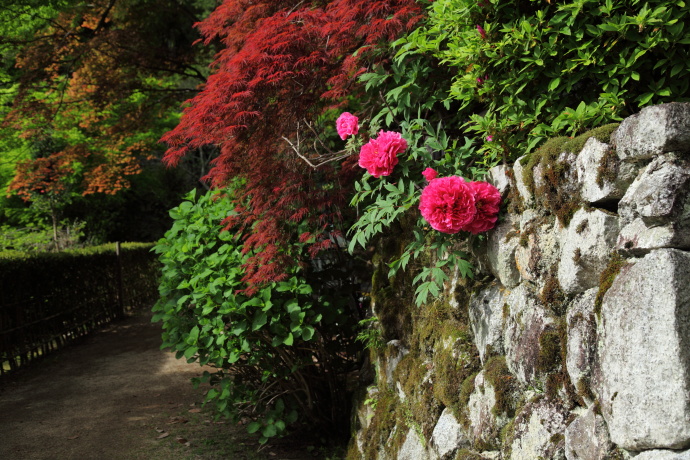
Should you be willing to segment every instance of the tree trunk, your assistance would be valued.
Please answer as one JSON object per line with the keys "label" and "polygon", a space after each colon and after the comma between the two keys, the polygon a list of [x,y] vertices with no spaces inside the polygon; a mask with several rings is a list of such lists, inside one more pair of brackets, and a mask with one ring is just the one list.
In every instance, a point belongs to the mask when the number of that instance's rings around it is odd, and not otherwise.
{"label": "tree trunk", "polygon": [[57,210],[54,205],[53,201],[51,199],[50,204],[50,208],[52,221],[53,233],[53,240],[56,252],[60,250],[58,239],[57,222],[58,218],[57,214]]}

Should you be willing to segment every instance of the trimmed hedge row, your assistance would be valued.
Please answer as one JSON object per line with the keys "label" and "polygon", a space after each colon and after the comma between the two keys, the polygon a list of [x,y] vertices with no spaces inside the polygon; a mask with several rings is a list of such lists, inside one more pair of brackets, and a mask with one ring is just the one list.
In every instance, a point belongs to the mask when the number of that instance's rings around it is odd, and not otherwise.
{"label": "trimmed hedge row", "polygon": [[157,287],[159,266],[155,254],[151,252],[153,244],[133,243],[123,243],[118,257],[114,244],[56,253],[25,254],[14,252],[0,252],[0,363],[0,374],[16,368],[37,357],[50,352],[108,322],[123,315],[125,308],[150,307],[158,298]]}

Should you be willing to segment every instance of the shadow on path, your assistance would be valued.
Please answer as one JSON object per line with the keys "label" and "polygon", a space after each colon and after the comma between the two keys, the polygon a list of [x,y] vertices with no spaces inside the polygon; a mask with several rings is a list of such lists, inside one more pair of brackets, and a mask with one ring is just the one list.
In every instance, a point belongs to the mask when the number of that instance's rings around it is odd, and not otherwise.
{"label": "shadow on path", "polygon": [[[159,324],[151,324],[149,312],[140,312],[85,338],[83,342],[71,346],[0,381],[0,460],[44,459],[100,459],[143,459],[220,458],[195,454],[194,446],[212,442],[207,439],[186,439],[181,435],[204,436],[215,430],[218,437],[233,439],[233,434],[244,433],[243,428],[215,422],[198,408],[202,398],[202,390],[193,389],[189,378],[202,374],[203,370],[199,365],[175,359],[174,354],[160,349],[161,331]],[[256,454],[256,447],[240,437],[238,441],[242,446],[230,460],[249,458],[287,458],[274,453]],[[207,427],[205,432],[189,431],[192,422]],[[186,423],[187,431],[180,431]]]}

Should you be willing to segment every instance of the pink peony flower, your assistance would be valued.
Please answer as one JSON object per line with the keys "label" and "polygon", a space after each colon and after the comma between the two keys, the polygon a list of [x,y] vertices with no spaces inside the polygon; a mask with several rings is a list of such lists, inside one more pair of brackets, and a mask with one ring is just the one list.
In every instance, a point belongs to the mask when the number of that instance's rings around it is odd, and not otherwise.
{"label": "pink peony flower", "polygon": [[433,229],[446,233],[457,233],[472,222],[477,212],[475,204],[475,193],[472,187],[463,178],[455,176],[434,179],[423,189],[420,200],[419,208],[424,219],[428,221]]}
{"label": "pink peony flower", "polygon": [[496,187],[486,182],[477,181],[469,184],[474,194],[474,198],[476,210],[476,214],[473,220],[461,229],[476,234],[487,231],[493,228],[497,220],[501,199],[500,193]]}
{"label": "pink peony flower", "polygon": [[476,26],[476,27],[482,39],[486,39],[487,35],[485,30],[479,25]]}
{"label": "pink peony flower", "polygon": [[363,145],[360,151],[359,165],[367,170],[373,177],[387,176],[391,173],[398,161],[397,155],[405,151],[407,147],[407,142],[402,137],[400,133],[380,130],[378,138],[370,140],[367,144]]}
{"label": "pink peony flower", "polygon": [[427,181],[430,182],[438,176],[438,173],[433,168],[427,167],[422,173],[422,174]]}
{"label": "pink peony flower", "polygon": [[348,112],[343,112],[336,121],[336,126],[337,132],[341,138],[341,139],[345,140],[349,135],[353,135],[357,134],[359,129],[358,122],[358,117],[355,116]]}

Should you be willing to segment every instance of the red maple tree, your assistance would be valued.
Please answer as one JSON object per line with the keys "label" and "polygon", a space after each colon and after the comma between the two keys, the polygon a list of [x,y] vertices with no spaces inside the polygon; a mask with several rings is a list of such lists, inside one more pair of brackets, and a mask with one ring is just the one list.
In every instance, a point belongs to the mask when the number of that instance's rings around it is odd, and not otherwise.
{"label": "red maple tree", "polygon": [[[353,174],[360,174],[353,157],[338,165],[334,161],[315,169],[297,156],[285,139],[301,139],[301,146],[318,144],[317,133],[322,127],[319,123],[334,121],[331,109],[346,107],[349,98],[362,95],[355,78],[375,63],[388,59],[383,46],[420,22],[424,9],[414,0],[339,0],[306,2],[295,0],[225,0],[207,19],[198,25],[206,43],[219,39],[223,45],[213,64],[213,72],[202,91],[189,101],[179,125],[162,139],[169,147],[164,160],[173,166],[192,150],[210,144],[220,146],[220,154],[206,179],[218,188],[239,176],[245,183],[236,198],[237,214],[225,220],[228,227],[244,233],[244,250],[256,252],[247,265],[245,281],[254,286],[264,282],[282,279],[298,255],[289,249],[297,241],[307,244],[309,257],[332,246],[339,232]],[[305,152],[305,159],[315,152]]]}
{"label": "red maple tree", "polygon": [[192,49],[191,44],[198,36],[193,33],[191,25],[197,21],[193,1],[163,0],[152,2],[145,0],[94,0],[87,2],[67,2],[32,38],[14,43],[17,48],[16,70],[18,90],[12,101],[12,108],[2,121],[4,126],[20,130],[21,136],[33,142],[48,137],[57,138],[61,144],[60,149],[40,152],[31,160],[37,164],[24,163],[17,171],[12,189],[25,198],[34,189],[35,177],[27,176],[41,169],[46,156],[56,156],[52,163],[63,162],[67,158],[83,167],[81,194],[100,193],[114,194],[130,185],[129,178],[141,171],[141,163],[156,154],[158,137],[171,126],[166,120],[172,108],[177,108],[180,102],[196,92],[198,84],[204,81],[205,75],[196,67],[197,61],[208,62],[199,51]]}

